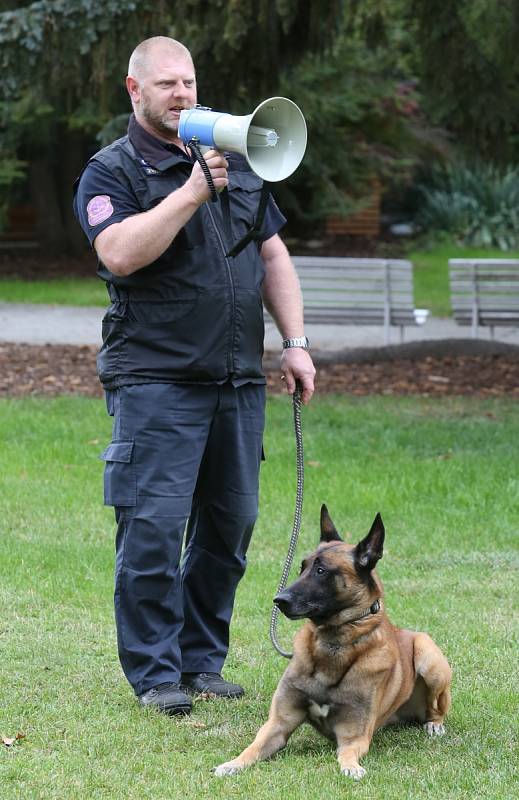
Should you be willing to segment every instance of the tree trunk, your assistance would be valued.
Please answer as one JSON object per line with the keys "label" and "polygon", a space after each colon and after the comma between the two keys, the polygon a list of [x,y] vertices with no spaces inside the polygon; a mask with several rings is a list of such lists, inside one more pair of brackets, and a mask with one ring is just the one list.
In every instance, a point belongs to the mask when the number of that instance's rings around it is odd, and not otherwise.
{"label": "tree trunk", "polygon": [[53,171],[50,162],[46,156],[42,155],[30,160],[28,174],[32,204],[36,213],[36,228],[37,236],[45,252],[53,254],[65,252],[67,248],[67,238],[62,218]]}
{"label": "tree trunk", "polygon": [[59,158],[57,167],[46,154],[31,160],[28,171],[32,204],[36,213],[36,230],[38,238],[45,252],[53,254],[66,254],[81,256],[88,248],[88,243],[73,213],[72,207],[73,195],[73,184],[87,159],[87,145],[84,135],[79,132],[71,132],[61,128],[56,133],[55,152]]}
{"label": "tree trunk", "polygon": [[75,255],[82,255],[88,248],[88,241],[73,213],[72,205],[73,199],[73,183],[79,175],[88,158],[88,149],[85,137],[80,131],[69,132],[63,134],[62,149],[62,159],[60,171],[58,178],[59,192],[62,217],[65,227],[69,252]]}

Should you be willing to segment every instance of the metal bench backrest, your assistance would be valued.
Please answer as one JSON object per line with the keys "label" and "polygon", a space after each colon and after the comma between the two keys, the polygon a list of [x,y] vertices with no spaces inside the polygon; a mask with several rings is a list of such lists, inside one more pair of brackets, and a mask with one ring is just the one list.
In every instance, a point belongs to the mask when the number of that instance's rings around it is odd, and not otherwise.
{"label": "metal bench backrest", "polygon": [[477,336],[477,326],[488,326],[492,329],[496,326],[518,327],[519,323],[519,259],[450,259],[449,264],[451,303],[454,318],[458,324],[472,326],[472,336]]}
{"label": "metal bench backrest", "polygon": [[414,311],[412,263],[404,260],[397,260],[300,256],[292,258],[300,279],[304,301],[306,322],[327,323],[353,323],[399,325],[415,324]]}

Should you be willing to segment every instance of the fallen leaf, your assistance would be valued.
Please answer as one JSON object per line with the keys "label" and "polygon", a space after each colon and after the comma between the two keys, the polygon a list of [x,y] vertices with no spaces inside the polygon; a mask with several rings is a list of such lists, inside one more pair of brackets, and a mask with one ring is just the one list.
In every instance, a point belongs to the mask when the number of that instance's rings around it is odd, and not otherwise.
{"label": "fallen leaf", "polygon": [[211,700],[216,698],[216,694],[213,692],[203,692],[198,695],[197,700],[205,701],[207,700]]}
{"label": "fallen leaf", "polygon": [[11,747],[18,741],[27,737],[23,732],[18,732],[14,737],[10,737],[2,735],[0,741],[7,747]]}

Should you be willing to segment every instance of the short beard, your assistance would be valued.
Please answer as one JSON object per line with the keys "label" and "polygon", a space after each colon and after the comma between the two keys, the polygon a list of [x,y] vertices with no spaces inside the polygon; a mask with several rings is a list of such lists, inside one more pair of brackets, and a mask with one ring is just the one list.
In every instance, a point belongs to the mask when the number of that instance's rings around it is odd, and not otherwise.
{"label": "short beard", "polygon": [[169,138],[173,135],[176,139],[178,136],[178,123],[174,121],[169,122],[164,120],[162,116],[156,114],[151,111],[147,103],[141,103],[141,112],[142,116],[146,121],[150,127],[154,129],[158,134]]}

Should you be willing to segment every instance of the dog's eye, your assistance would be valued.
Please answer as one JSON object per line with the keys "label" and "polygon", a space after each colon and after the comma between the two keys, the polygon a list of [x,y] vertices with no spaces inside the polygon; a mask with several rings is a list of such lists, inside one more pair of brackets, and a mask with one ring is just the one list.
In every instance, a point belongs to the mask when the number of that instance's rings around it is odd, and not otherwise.
{"label": "dog's eye", "polygon": [[317,567],[316,571],[318,575],[320,575],[325,574],[326,570],[325,569],[321,567]]}

